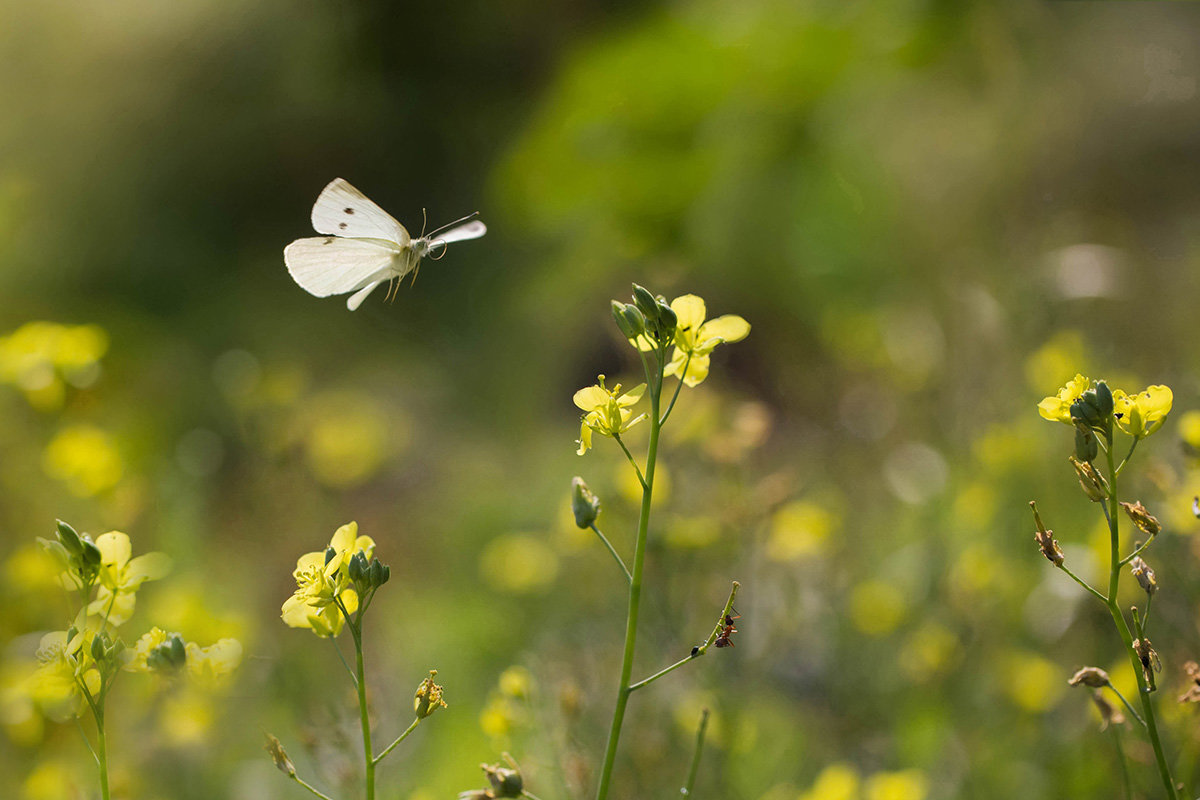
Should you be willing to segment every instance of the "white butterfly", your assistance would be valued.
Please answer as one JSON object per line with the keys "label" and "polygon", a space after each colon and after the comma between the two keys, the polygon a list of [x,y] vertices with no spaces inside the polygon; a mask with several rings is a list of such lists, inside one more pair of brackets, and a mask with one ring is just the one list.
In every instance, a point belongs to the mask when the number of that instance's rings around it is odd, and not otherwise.
{"label": "white butterfly", "polygon": [[422,258],[439,248],[454,242],[479,238],[487,232],[482,221],[474,220],[458,225],[471,215],[414,240],[399,222],[343,179],[338,178],[329,183],[318,197],[312,212],[313,229],[326,236],[298,239],[287,246],[283,252],[289,273],[299,286],[315,296],[322,297],[353,292],[347,303],[349,310],[355,310],[378,285],[389,280],[402,278],[417,269]]}

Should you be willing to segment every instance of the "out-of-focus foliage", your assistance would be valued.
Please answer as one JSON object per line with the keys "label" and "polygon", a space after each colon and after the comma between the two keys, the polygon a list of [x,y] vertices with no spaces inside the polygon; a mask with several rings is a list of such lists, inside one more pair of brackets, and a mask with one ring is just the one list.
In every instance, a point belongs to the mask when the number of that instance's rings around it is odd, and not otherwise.
{"label": "out-of-focus foliage", "polygon": [[[119,528],[176,563],[171,582],[144,588],[134,617],[205,642],[236,635],[245,657],[225,697],[163,696],[126,680],[111,696],[114,794],[142,798],[293,797],[261,749],[261,728],[277,733],[304,774],[333,792],[354,772],[356,727],[337,655],[277,619],[298,558],[351,518],[392,556],[392,580],[378,601],[367,660],[381,741],[401,732],[415,685],[434,665],[452,700],[380,767],[384,795],[425,800],[479,785],[478,764],[514,752],[530,789],[545,800],[591,795],[618,675],[624,592],[610,556],[570,514],[570,477],[580,473],[601,499],[603,528],[619,549],[631,545],[639,490],[611,441],[578,460],[575,392],[600,374],[632,386],[636,363],[612,325],[607,303],[637,281],[673,297],[694,292],[755,326],[745,343],[713,352],[713,376],[682,398],[664,441],[635,678],[674,662],[707,635],[731,578],[741,581],[737,643],[634,695],[618,761],[615,796],[665,796],[682,785],[701,706],[714,711],[697,786],[707,796],[772,800],[1116,797],[1114,745],[1086,696],[1065,683],[1081,664],[1103,666],[1126,694],[1135,683],[1104,617],[1036,551],[1027,504],[1033,496],[1079,574],[1094,577],[1107,559],[1107,533],[1067,464],[1071,431],[1041,421],[1035,404],[1079,372],[1124,387],[1171,385],[1175,407],[1125,484],[1164,524],[1154,559],[1162,717],[1181,781],[1198,786],[1196,708],[1172,703],[1188,684],[1181,664],[1200,655],[1193,496],[1200,493],[1198,390],[1200,23],[1186,3],[773,2],[399,4],[115,0],[101,4],[0,3],[0,500],[0,769],[14,798],[59,800],[95,783],[77,731],[30,714],[17,689],[44,632],[61,628],[60,588],[33,543],[63,517],[96,531]],[[307,232],[315,194],[340,174],[414,230],[478,207],[491,230],[480,246],[451,250],[390,305],[374,300],[355,313],[297,289],[282,266],[282,246]],[[1138,732],[1124,732],[1138,797],[1154,791]]]}

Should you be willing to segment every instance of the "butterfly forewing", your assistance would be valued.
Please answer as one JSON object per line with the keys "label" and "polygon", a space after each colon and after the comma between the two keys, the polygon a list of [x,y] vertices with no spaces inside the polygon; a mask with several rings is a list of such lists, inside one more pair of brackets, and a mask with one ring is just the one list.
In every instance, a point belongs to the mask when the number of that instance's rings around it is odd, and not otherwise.
{"label": "butterfly forewing", "polygon": [[398,221],[343,179],[337,178],[327,185],[318,197],[312,212],[312,222],[315,230],[320,233],[342,237],[379,239],[392,242],[404,248],[411,241],[408,232]]}
{"label": "butterfly forewing", "polygon": [[315,237],[295,240],[284,250],[285,262],[289,272],[298,285],[313,295],[322,297],[354,291],[369,283],[401,273],[408,261],[404,253],[372,241],[331,237]]}

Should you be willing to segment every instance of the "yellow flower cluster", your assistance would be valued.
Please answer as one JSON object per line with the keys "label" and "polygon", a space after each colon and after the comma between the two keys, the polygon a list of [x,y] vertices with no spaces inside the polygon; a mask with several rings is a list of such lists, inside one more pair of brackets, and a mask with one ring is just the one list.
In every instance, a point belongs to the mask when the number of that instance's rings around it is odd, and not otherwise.
{"label": "yellow flower cluster", "polygon": [[[1113,419],[1118,427],[1127,434],[1136,438],[1144,438],[1156,432],[1162,425],[1173,404],[1173,394],[1170,388],[1164,385],[1152,385],[1143,390],[1131,395],[1119,389],[1112,389]],[[1045,419],[1075,426],[1071,411],[1072,406],[1093,388],[1093,382],[1081,374],[1078,374],[1054,395],[1044,398],[1038,405],[1039,414]]]}
{"label": "yellow flower cluster", "polygon": [[293,574],[299,588],[283,603],[281,616],[284,622],[291,627],[310,629],[316,635],[322,637],[335,637],[339,635],[346,620],[344,614],[353,614],[358,608],[359,599],[349,575],[349,564],[352,557],[360,551],[369,561],[373,556],[375,544],[370,537],[358,535],[358,524],[352,521],[338,528],[326,550],[307,553],[299,558]]}

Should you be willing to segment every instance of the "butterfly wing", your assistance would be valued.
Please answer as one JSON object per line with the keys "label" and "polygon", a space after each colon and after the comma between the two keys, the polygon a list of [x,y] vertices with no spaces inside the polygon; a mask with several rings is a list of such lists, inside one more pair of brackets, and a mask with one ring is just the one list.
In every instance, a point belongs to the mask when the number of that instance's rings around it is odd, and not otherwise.
{"label": "butterfly wing", "polygon": [[403,248],[411,242],[408,232],[398,221],[343,179],[337,178],[328,184],[320,194],[313,208],[312,221],[314,229],[319,233],[342,237],[378,239],[393,242]]}
{"label": "butterfly wing", "polygon": [[347,308],[352,311],[356,310],[372,291],[385,281],[381,279],[369,283],[361,289],[353,294],[347,301]]}
{"label": "butterfly wing", "polygon": [[447,244],[482,237],[487,231],[486,225],[478,220],[474,220],[435,236],[431,237],[433,243],[440,243]]}
{"label": "butterfly wing", "polygon": [[333,237],[315,237],[296,240],[285,248],[284,257],[289,273],[300,287],[319,298],[353,291],[396,274],[408,261],[402,251],[384,246],[378,242],[359,239],[345,239]]}

